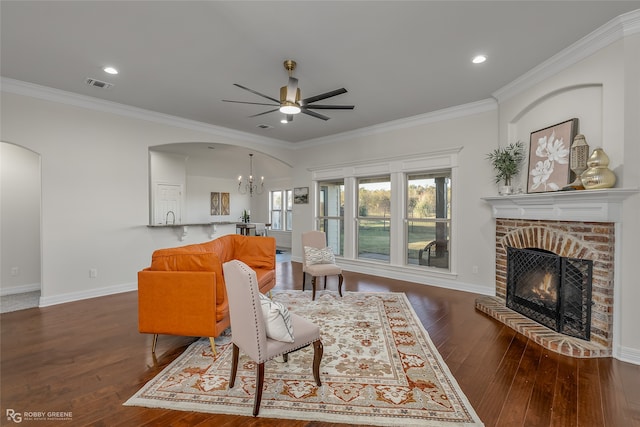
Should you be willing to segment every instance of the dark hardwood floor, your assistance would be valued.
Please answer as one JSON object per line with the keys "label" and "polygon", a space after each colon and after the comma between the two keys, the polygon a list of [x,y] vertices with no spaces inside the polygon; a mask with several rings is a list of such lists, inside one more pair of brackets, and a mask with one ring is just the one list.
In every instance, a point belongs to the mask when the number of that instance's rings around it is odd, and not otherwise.
{"label": "dark hardwood floor", "polygon": [[[54,425],[129,426],[226,426],[329,427],[337,424],[207,414],[121,406],[125,401],[183,351],[195,339],[186,337],[160,336],[155,359],[151,353],[151,336],[137,333],[137,293],[131,292],[43,308],[30,309],[1,315],[1,425],[17,425],[5,416],[8,408],[17,412],[38,411],[73,412],[71,421],[56,421]],[[345,272],[345,287],[347,291],[405,292],[448,366],[486,426],[608,426],[617,427],[640,426],[640,367],[612,359],[573,359],[550,352],[474,309],[476,295],[360,274]],[[300,263],[278,263],[278,289],[299,289],[302,279]],[[53,425],[49,422],[38,421],[19,425]],[[337,284],[330,279],[328,288],[335,290]]]}

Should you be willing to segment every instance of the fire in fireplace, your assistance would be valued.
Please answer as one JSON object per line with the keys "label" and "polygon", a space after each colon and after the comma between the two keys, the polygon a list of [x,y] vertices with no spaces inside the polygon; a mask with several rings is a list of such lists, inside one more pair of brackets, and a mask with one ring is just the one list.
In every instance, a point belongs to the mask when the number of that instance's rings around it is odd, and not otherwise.
{"label": "fire in fireplace", "polygon": [[507,285],[506,306],[560,333],[586,340],[590,340],[592,278],[593,262],[589,260],[563,257],[545,250],[532,248],[523,249],[507,247]]}

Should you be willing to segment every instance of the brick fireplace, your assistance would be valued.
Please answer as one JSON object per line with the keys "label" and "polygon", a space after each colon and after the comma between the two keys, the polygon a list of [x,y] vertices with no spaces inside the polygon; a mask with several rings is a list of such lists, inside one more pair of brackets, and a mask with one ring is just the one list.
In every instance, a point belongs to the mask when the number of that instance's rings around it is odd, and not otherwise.
{"label": "brick fireplace", "polygon": [[[519,195],[483,198],[492,205],[496,226],[495,250],[496,258],[496,296],[479,297],[476,301],[476,308],[516,330],[548,349],[573,357],[611,357],[613,348],[615,279],[614,272],[616,241],[616,224],[619,220],[622,201],[630,192],[620,189],[610,189]],[[589,341],[562,334],[546,327],[529,318],[506,307],[505,301],[507,293],[507,247],[522,249],[534,249],[546,251],[565,257],[589,260],[593,261],[591,318]]]}

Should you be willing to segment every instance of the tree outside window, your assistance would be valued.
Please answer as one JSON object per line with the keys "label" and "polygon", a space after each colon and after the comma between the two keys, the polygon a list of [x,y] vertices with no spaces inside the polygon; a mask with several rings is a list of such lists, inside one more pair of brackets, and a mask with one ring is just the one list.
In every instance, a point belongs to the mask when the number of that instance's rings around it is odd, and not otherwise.
{"label": "tree outside window", "polygon": [[407,264],[449,269],[449,244],[451,213],[450,201],[451,195],[451,175],[449,171],[434,173],[421,173],[407,175],[406,226],[405,232],[407,245]]}

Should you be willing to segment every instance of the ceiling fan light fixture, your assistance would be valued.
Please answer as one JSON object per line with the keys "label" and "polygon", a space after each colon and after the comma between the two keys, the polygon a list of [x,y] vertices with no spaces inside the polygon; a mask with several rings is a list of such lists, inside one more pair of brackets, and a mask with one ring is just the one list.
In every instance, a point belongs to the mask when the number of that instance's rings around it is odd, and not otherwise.
{"label": "ceiling fan light fixture", "polygon": [[289,115],[298,114],[301,112],[301,108],[296,104],[289,101],[284,101],[281,105],[279,109],[279,111],[285,114]]}

